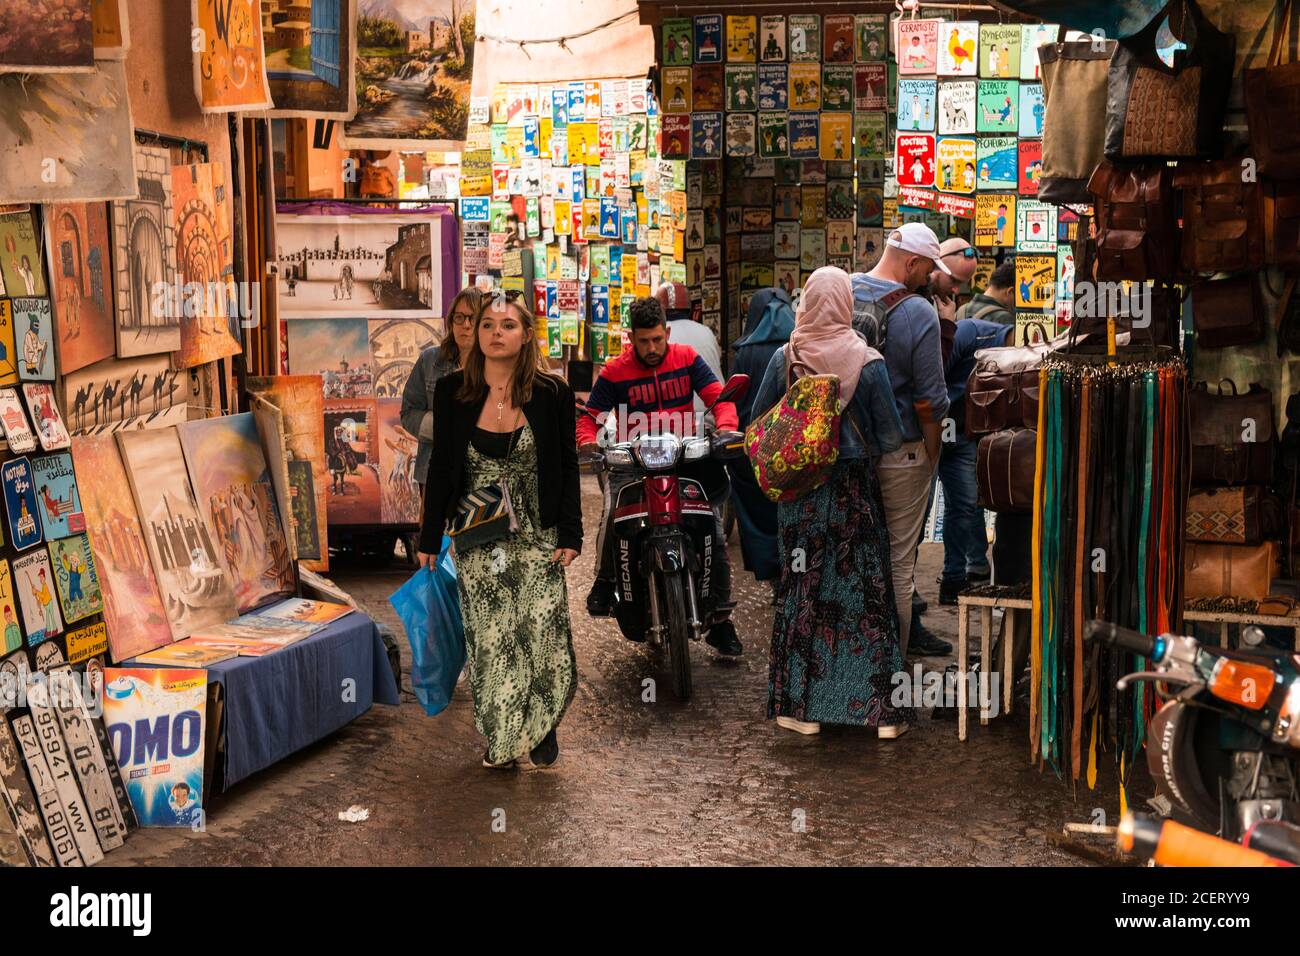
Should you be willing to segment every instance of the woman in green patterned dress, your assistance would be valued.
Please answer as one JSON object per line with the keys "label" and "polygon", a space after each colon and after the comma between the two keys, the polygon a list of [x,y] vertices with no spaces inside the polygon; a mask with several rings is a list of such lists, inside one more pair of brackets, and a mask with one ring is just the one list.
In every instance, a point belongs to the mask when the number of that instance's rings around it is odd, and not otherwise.
{"label": "woman in green patterned dress", "polygon": [[435,561],[444,529],[464,496],[505,478],[519,530],[487,543],[455,552],[476,727],[489,741],[482,763],[489,768],[509,768],[527,754],[535,767],[552,767],[559,755],[556,728],[573,697],[577,679],[564,570],[581,551],[582,535],[573,392],[565,381],[540,367],[534,317],[515,296],[485,298],[476,325],[476,337],[463,369],[438,380],[433,401],[434,435],[420,540],[421,563]]}

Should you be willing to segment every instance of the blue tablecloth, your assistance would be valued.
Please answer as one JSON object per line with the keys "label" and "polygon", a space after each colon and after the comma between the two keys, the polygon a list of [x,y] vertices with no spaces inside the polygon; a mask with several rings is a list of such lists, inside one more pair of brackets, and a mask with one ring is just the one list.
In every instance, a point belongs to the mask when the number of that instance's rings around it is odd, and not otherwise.
{"label": "blue tablecloth", "polygon": [[264,657],[242,657],[208,667],[208,680],[223,685],[225,750],[222,780],[224,789],[332,733],[366,712],[374,702],[396,706],[400,699],[382,639],[372,620],[358,611],[337,620],[313,636]]}

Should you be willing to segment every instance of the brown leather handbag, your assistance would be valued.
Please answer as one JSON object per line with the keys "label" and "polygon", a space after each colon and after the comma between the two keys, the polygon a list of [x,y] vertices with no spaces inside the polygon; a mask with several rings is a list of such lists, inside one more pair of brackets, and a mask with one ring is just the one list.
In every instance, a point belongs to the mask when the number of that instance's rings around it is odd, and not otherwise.
{"label": "brown leather handbag", "polygon": [[1270,183],[1265,190],[1265,220],[1268,231],[1267,240],[1267,262],[1290,272],[1300,271],[1300,180]]}
{"label": "brown leather handbag", "polygon": [[1076,311],[1071,320],[1070,331],[1070,349],[1085,352],[1106,352],[1107,320],[1116,319],[1116,333],[1130,333],[1129,344],[1141,346],[1163,346],[1178,347],[1182,336],[1181,315],[1182,300],[1178,287],[1148,283],[1141,287],[1133,285],[1113,303],[1103,303],[1094,298],[1087,316],[1078,311],[1079,299],[1075,300]]}
{"label": "brown leather handbag", "polygon": [[971,438],[1005,429],[1036,425],[1038,417],[1039,387],[1039,370],[1049,349],[1046,345],[1023,347],[1002,347],[977,350],[975,354],[975,364],[967,383],[965,416],[967,437]]}
{"label": "brown leather handbag", "polygon": [[1274,530],[1280,514],[1278,503],[1261,486],[1240,486],[1240,487],[1196,489],[1189,494],[1185,527],[1185,540],[1191,542],[1248,545],[1257,545]]}
{"label": "brown leather handbag", "polygon": [[1199,347],[1212,349],[1256,344],[1265,338],[1265,314],[1257,276],[1253,273],[1229,279],[1199,283],[1193,287],[1191,304],[1193,323]]}
{"label": "brown leather handbag", "polygon": [[[1174,0],[1140,31],[1120,41],[1109,63],[1105,155],[1112,160],[1209,157],[1222,155],[1223,126],[1234,66],[1235,36],[1217,30],[1204,16],[1193,0]],[[1156,48],[1158,30],[1167,21],[1174,36],[1183,46],[1174,51],[1172,65],[1164,63]]]}
{"label": "brown leather handbag", "polygon": [[1256,546],[1189,542],[1184,547],[1184,598],[1189,599],[1229,597],[1259,601],[1267,598],[1272,580],[1280,575],[1280,549],[1277,543],[1269,541]]}
{"label": "brown leather handbag", "polygon": [[1036,431],[1031,428],[1016,428],[1001,431],[982,437],[977,448],[977,484],[979,506],[995,512],[1030,513],[1033,505],[1036,462]]}
{"label": "brown leather handbag", "polygon": [[1174,185],[1183,192],[1184,229],[1181,262],[1184,269],[1190,272],[1240,271],[1261,268],[1265,261],[1265,238],[1263,192],[1259,181],[1246,182],[1241,158],[1200,163],[1180,164],[1174,176]]}
{"label": "brown leather handbag", "polygon": [[1266,67],[1245,70],[1243,78],[1243,89],[1249,128],[1252,155],[1257,161],[1259,173],[1278,179],[1300,179],[1300,125],[1296,122],[1300,113],[1300,62],[1282,63],[1283,44],[1292,20],[1293,0],[1286,0],[1279,10],[1274,26],[1274,39]]}
{"label": "brown leather handbag", "polygon": [[1200,485],[1270,484],[1273,480],[1275,439],[1271,393],[1256,382],[1245,395],[1237,393],[1235,383],[1226,380],[1232,391],[1225,395],[1221,383],[1217,393],[1211,393],[1206,382],[1195,382],[1188,393],[1188,410],[1190,441],[1192,448],[1192,483]]}
{"label": "brown leather handbag", "polygon": [[1122,280],[1168,279],[1177,272],[1179,237],[1173,191],[1174,181],[1173,170],[1164,163],[1118,164],[1103,160],[1094,170],[1088,184],[1096,209],[1096,279],[1105,281]]}

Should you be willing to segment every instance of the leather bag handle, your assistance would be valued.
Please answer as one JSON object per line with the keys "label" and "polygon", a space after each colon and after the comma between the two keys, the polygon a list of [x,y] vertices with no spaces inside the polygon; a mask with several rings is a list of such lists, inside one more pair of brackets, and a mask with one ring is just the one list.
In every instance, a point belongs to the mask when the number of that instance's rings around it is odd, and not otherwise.
{"label": "leather bag handle", "polygon": [[1226,382],[1231,388],[1231,394],[1234,398],[1240,394],[1238,391],[1234,381],[1229,378],[1222,378],[1218,384],[1218,394],[1223,397],[1223,384]]}
{"label": "leather bag handle", "polygon": [[[1284,46],[1283,40],[1289,34],[1292,17],[1293,0],[1286,0],[1280,10],[1274,28],[1274,38],[1266,66],[1272,67],[1281,65]],[[1288,52],[1290,44],[1285,44]]]}

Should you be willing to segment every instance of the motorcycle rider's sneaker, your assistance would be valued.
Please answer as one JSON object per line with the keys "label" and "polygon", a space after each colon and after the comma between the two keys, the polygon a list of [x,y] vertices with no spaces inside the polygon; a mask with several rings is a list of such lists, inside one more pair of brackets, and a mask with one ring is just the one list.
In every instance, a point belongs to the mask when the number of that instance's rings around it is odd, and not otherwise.
{"label": "motorcycle rider's sneaker", "polygon": [[560,755],[556,731],[553,727],[543,740],[530,751],[530,759],[535,768],[546,769],[555,765]]}
{"label": "motorcycle rider's sneaker", "polygon": [[966,577],[959,578],[944,578],[940,580],[939,604],[943,606],[957,606],[959,593],[968,586],[969,582]]}
{"label": "motorcycle rider's sneaker", "polygon": [[614,595],[614,582],[597,578],[587,597],[586,602],[588,614],[593,617],[607,617],[611,615]]}
{"label": "motorcycle rider's sneaker", "polygon": [[791,731],[806,735],[814,735],[820,733],[820,724],[816,722],[803,721],[787,716],[776,716],[776,722],[778,726]]}
{"label": "motorcycle rider's sneaker", "polygon": [[939,638],[924,625],[918,616],[914,615],[912,620],[907,650],[907,657],[945,656],[951,653],[953,649],[951,643]]}
{"label": "motorcycle rider's sneaker", "polygon": [[715,652],[718,656],[727,659],[738,659],[743,656],[743,646],[737,637],[734,626],[730,620],[713,623],[705,638],[706,642]]}
{"label": "motorcycle rider's sneaker", "polygon": [[877,727],[878,739],[895,739],[901,736],[909,730],[909,725],[905,723],[899,723],[901,724],[881,725]]}

